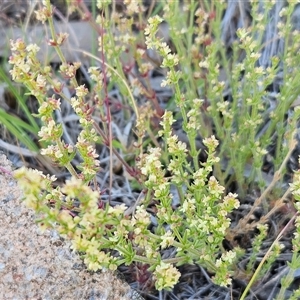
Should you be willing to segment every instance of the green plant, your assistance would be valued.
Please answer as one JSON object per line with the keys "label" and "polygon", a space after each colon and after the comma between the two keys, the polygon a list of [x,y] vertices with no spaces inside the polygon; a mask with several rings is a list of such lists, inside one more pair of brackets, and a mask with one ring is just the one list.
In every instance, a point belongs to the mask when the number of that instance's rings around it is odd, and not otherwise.
{"label": "green plant", "polygon": [[[253,2],[252,13],[255,20],[252,27],[239,29],[237,33],[240,43],[234,43],[230,60],[221,42],[219,27],[225,4],[221,1],[216,4],[205,2],[201,7],[194,1],[187,3],[181,9],[179,1],[165,2],[163,17],[156,14],[149,18],[146,26],[142,18],[142,7],[139,2],[126,2],[126,15],[119,14],[109,6],[110,2],[98,1],[98,7],[101,12],[93,24],[99,31],[99,41],[100,60],[89,54],[102,68],[90,67],[89,72],[93,84],[90,90],[77,82],[75,75],[80,65],[79,61],[68,65],[60,48],[67,38],[66,34],[55,32],[53,22],[53,7],[45,0],[43,8],[37,12],[38,19],[49,24],[52,37],[49,43],[57,52],[61,60],[60,72],[68,81],[68,88],[75,90],[76,95],[70,98],[62,91],[63,84],[52,74],[49,66],[44,66],[36,59],[37,45],[26,45],[22,40],[12,41],[11,74],[14,80],[22,83],[37,98],[39,105],[38,117],[44,124],[39,133],[40,140],[48,145],[40,151],[68,170],[72,176],[62,187],[53,188],[55,177],[24,168],[16,171],[15,175],[24,191],[25,203],[39,214],[42,228],[55,227],[59,233],[72,240],[73,248],[81,253],[90,270],[105,268],[114,270],[123,263],[129,265],[135,262],[149,264],[156,280],[157,290],[172,288],[178,281],[180,274],[176,266],[198,263],[214,274],[214,283],[225,286],[231,283],[236,263],[242,252],[238,247],[228,251],[222,246],[225,237],[232,241],[236,233],[252,231],[260,224],[266,223],[271,215],[282,206],[289,191],[280,198],[278,205],[257,222],[246,224],[254,210],[266,199],[273,188],[284,177],[286,164],[295,146],[294,132],[299,116],[298,109],[286,123],[285,114],[297,96],[299,76],[297,72],[299,39],[296,35],[293,47],[288,51],[286,45],[281,58],[273,56],[268,66],[258,66],[262,39],[261,30],[266,24],[271,5],[266,4],[264,14],[259,14],[259,7]],[[111,156],[115,154],[141,185],[144,195],[132,208],[122,205],[112,206],[102,201],[95,177],[99,169],[98,155],[95,149],[95,143],[101,143],[109,147]],[[110,107],[108,101],[108,88],[114,84],[118,86],[124,98],[124,104],[128,104],[136,115],[136,145],[137,168],[130,167],[113,145]],[[154,66],[148,63],[146,49],[153,49],[158,55],[157,64],[164,70],[165,78],[161,86],[170,86],[174,93],[173,97],[177,115],[173,117],[173,112],[161,108],[149,82],[149,72]],[[263,193],[255,202],[253,208],[234,228],[230,228],[230,213],[239,206],[236,193],[227,192],[231,183],[235,181],[242,196],[244,191],[254,186],[256,178]],[[62,140],[63,128],[54,118],[54,112],[60,109],[61,101],[68,101],[79,118],[81,131],[74,146]],[[281,102],[274,111],[265,112],[267,105],[264,100],[267,88],[273,81],[280,67],[279,61],[288,61],[283,66],[283,87],[277,98]],[[267,184],[262,177],[263,157],[271,143],[275,130],[277,134],[274,164],[275,174],[273,181]],[[157,34],[163,18],[168,22],[174,50]],[[182,118],[182,127],[187,137],[187,143],[181,142],[173,131],[173,124],[178,116]],[[226,83],[219,80],[221,68],[225,70],[232,95],[232,101],[225,101],[222,94]],[[101,126],[94,120],[93,111],[87,102],[91,98],[102,121]],[[134,96],[138,92],[150,101],[139,107]],[[151,216],[147,209],[150,204],[154,206],[155,229],[150,230]],[[145,30],[133,35],[132,27],[136,10],[140,12],[137,17],[136,26]],[[292,1],[282,14],[289,22],[294,6]],[[279,25],[279,34],[288,39],[292,29]],[[133,56],[143,80],[131,70]],[[268,257],[265,273],[279,252],[278,246],[272,258]],[[266,117],[270,118],[270,126],[261,132],[261,126]],[[199,134],[204,137],[202,150],[195,143]],[[164,249],[175,249],[171,257],[163,258]],[[75,167],[72,162],[76,154],[81,157],[81,163]],[[251,163],[251,173],[245,176],[245,167]],[[263,238],[258,237],[255,251],[258,251]],[[55,93],[52,97],[46,96],[51,86]],[[157,119],[161,117],[160,129],[157,133]],[[205,161],[199,161],[199,154],[205,154]],[[172,185],[176,187],[177,194],[171,192]],[[254,255],[249,264],[249,268],[254,265]],[[178,202],[178,208],[173,206],[174,200]],[[145,146],[146,137],[151,145]],[[183,17],[177,18],[179,10]],[[246,58],[239,60],[241,53]]]}

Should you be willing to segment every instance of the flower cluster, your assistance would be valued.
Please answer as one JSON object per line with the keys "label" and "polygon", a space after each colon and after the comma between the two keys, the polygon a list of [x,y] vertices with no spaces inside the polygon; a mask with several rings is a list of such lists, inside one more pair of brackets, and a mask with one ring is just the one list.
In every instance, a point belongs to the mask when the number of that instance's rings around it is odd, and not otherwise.
{"label": "flower cluster", "polygon": [[143,155],[138,165],[143,175],[147,176],[147,180],[145,181],[145,185],[149,190],[154,190],[154,196],[157,197],[166,196],[166,200],[168,197],[168,192],[169,188],[168,187],[169,185],[165,177],[165,173],[163,170],[161,160],[160,162],[161,156],[161,148],[150,148],[147,155]]}
{"label": "flower cluster", "polygon": [[163,86],[174,84],[178,83],[181,76],[181,71],[175,71],[175,66],[179,64],[179,59],[177,55],[172,53],[170,48],[165,41],[163,42],[156,36],[158,29],[159,24],[164,20],[156,15],[156,16],[149,18],[147,26],[144,31],[146,38],[146,44],[148,49],[156,49],[163,59],[161,66],[170,70],[167,74],[166,79],[163,80],[162,85]]}
{"label": "flower cluster", "polygon": [[27,46],[23,40],[18,39],[15,41],[11,40],[10,42],[12,53],[12,55],[9,60],[9,63],[13,65],[13,68],[10,72],[13,80],[17,82],[21,82],[27,86],[31,93],[33,95],[39,100],[40,104],[43,102],[43,98],[46,92],[47,88],[46,83],[47,83],[46,79],[49,75],[50,69],[46,67],[43,69],[40,63],[36,57],[36,55],[40,48],[35,44],[31,44]]}
{"label": "flower cluster", "polygon": [[85,102],[85,97],[89,92],[87,88],[83,84],[75,88],[76,92],[76,96],[71,98],[71,104],[74,110],[79,117],[79,121],[82,127],[82,129],[77,139],[76,148],[82,157],[83,161],[78,168],[82,170],[82,174],[84,177],[84,181],[89,182],[94,177],[99,168],[100,162],[96,159],[100,156],[96,152],[94,145],[98,140],[96,131],[93,127],[94,121],[92,115],[93,109],[90,105]]}
{"label": "flower cluster", "polygon": [[44,24],[48,19],[52,17],[54,9],[54,8],[51,4],[50,6],[50,2],[46,1],[43,1],[43,7],[40,9],[35,11],[36,17],[36,19],[40,21]]}
{"label": "flower cluster", "polygon": [[28,197],[25,198],[25,202],[27,206],[36,210],[40,207],[39,198],[40,200],[40,194],[39,196],[40,191],[46,189],[51,188],[53,182],[56,181],[56,177],[42,174],[42,172],[36,170],[30,169],[26,169],[24,166],[16,171],[14,175],[19,181],[20,186]]}
{"label": "flower cluster", "polygon": [[150,216],[146,211],[144,207],[140,206],[138,206],[134,215],[131,220],[131,224],[132,228],[134,228],[133,232],[134,234],[134,242],[136,245],[146,249],[149,243],[149,238],[148,236],[149,232],[148,227],[150,224]]}
{"label": "flower cluster", "polygon": [[163,262],[162,262],[155,268],[154,275],[156,277],[156,281],[155,285],[158,290],[160,290],[164,288],[171,288],[177,283],[179,278],[180,278],[180,274],[178,270],[171,265]]}

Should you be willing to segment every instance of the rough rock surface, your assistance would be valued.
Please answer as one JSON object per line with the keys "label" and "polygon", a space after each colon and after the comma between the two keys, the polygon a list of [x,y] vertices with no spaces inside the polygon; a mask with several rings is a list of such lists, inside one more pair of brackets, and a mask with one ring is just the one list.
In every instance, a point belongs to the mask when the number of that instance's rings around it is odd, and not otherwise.
{"label": "rough rock surface", "polygon": [[52,230],[42,234],[34,221],[34,213],[26,208],[21,202],[21,193],[11,173],[11,165],[4,155],[0,153],[0,299],[7,299],[22,300],[26,299],[35,300],[41,299],[45,300],[60,299],[87,299],[91,300],[106,299],[134,299],[133,292],[129,286],[110,273],[91,273],[86,270],[79,257],[71,251],[67,242],[62,239]]}

